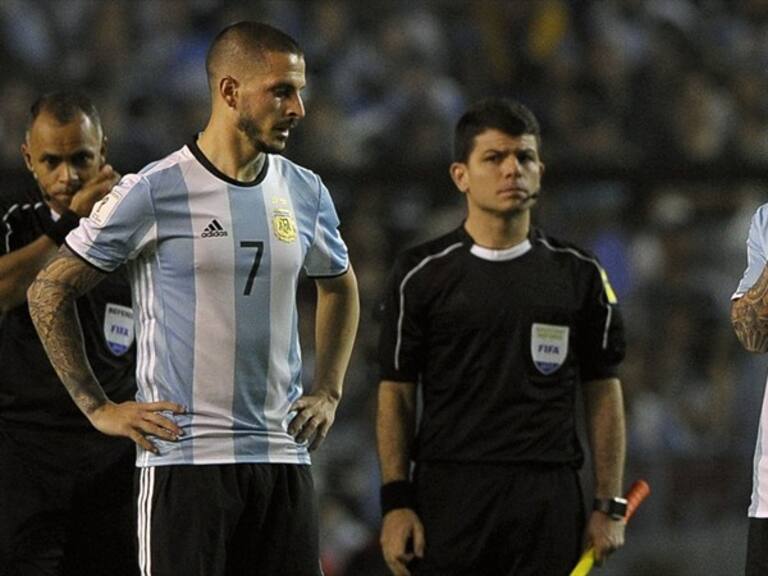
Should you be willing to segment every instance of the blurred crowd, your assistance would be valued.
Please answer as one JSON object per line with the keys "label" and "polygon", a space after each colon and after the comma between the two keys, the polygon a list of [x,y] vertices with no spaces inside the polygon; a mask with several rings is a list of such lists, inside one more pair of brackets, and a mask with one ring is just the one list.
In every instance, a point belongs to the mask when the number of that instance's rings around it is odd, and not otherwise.
{"label": "blurred crowd", "polygon": [[[29,104],[42,91],[69,85],[88,91],[102,112],[113,164],[124,174],[175,149],[203,128],[209,103],[203,60],[211,38],[226,24],[243,19],[263,19],[291,33],[304,47],[308,66],[307,117],[292,139],[287,155],[321,174],[334,196],[361,285],[363,320],[340,415],[327,443],[314,459],[321,501],[324,562],[328,576],[384,573],[377,555],[378,479],[373,432],[376,383],[376,304],[394,254],[403,247],[456,226],[462,218],[462,200],[447,176],[453,126],[465,105],[483,96],[505,94],[523,100],[539,117],[543,127],[543,156],[548,168],[536,223],[595,252],[608,270],[625,312],[630,350],[623,371],[629,423],[629,480],[642,475],[650,480],[654,495],[636,521],[638,533],[696,534],[726,518],[744,519],[750,490],[751,461],[767,363],[740,350],[728,324],[729,299],[746,264],[745,240],[751,214],[768,196],[768,0],[383,0],[363,3],[350,0],[2,0],[0,11],[0,172],[10,180],[24,174],[19,150]],[[660,540],[647,555],[624,553],[626,574],[688,574],[677,553]],[[308,385],[312,371],[311,284],[300,291]],[[724,574],[733,574],[742,554],[741,547],[731,554]],[[717,574],[719,554],[713,551],[709,574]]]}

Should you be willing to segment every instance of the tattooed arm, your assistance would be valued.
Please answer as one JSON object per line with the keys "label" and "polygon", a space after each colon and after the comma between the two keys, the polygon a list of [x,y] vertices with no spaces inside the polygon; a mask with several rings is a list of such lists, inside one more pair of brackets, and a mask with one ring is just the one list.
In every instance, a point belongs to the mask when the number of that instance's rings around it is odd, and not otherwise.
{"label": "tattooed arm", "polygon": [[131,402],[116,404],[110,401],[93,373],[87,358],[81,329],[76,309],[76,299],[97,285],[107,275],[86,264],[66,247],[62,246],[57,256],[40,273],[30,286],[27,295],[31,316],[39,336],[53,366],[73,400],[94,426],[105,434],[128,437],[147,450],[157,452],[156,448],[145,436],[149,434],[168,440],[176,440],[181,433],[181,429],[174,423],[157,412],[166,410],[181,414],[185,409],[176,403],[168,402],[139,403]]}
{"label": "tattooed arm", "polygon": [[739,340],[747,351],[763,353],[768,351],[768,265],[755,284],[740,298],[732,302],[731,311],[731,323]]}

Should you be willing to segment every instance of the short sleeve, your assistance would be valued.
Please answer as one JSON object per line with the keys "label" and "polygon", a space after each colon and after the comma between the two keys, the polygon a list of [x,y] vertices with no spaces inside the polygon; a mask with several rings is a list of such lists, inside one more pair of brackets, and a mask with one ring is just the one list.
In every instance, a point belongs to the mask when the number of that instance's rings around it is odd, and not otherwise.
{"label": "short sleeve", "polygon": [[111,272],[128,260],[136,257],[152,238],[152,232],[155,228],[155,218],[151,200],[149,184],[146,178],[133,174],[124,177],[113,190],[95,205],[89,217],[81,220],[80,226],[68,234],[65,241],[69,248],[95,267],[107,272]]}
{"label": "short sleeve", "polygon": [[339,230],[340,222],[329,192],[322,182],[318,180],[320,196],[312,243],[308,251],[304,265],[307,275],[311,277],[329,277],[341,275],[346,272],[349,266],[348,250]]}
{"label": "short sleeve", "polygon": [[753,216],[750,227],[747,240],[747,267],[737,288],[731,299],[737,299],[744,295],[757,281],[762,273],[766,265],[765,240],[766,232],[768,228],[768,203],[758,208]]}
{"label": "short sleeve", "polygon": [[422,371],[425,344],[424,337],[424,320],[425,313],[419,291],[417,278],[411,273],[411,269],[402,259],[398,259],[388,281],[386,290],[381,300],[379,309],[381,323],[379,345],[380,379],[402,382],[418,382]]}
{"label": "short sleeve", "polygon": [[582,381],[587,381],[608,378],[616,376],[618,366],[624,358],[626,349],[623,320],[619,306],[605,270],[596,262],[589,268],[590,272],[585,302],[580,318],[576,344],[579,360]]}

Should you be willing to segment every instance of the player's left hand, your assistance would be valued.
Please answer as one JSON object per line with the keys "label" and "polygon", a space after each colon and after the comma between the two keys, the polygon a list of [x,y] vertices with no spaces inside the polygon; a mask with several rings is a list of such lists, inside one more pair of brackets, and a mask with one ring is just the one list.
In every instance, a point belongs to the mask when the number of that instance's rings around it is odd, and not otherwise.
{"label": "player's left hand", "polygon": [[334,421],[339,399],[326,392],[319,391],[301,397],[292,405],[291,410],[297,413],[288,426],[288,432],[300,443],[310,441],[309,450],[313,451],[319,447],[327,435]]}
{"label": "player's left hand", "polygon": [[608,555],[621,548],[624,544],[625,521],[621,520],[613,520],[607,514],[597,511],[593,511],[588,522],[586,537],[588,547],[591,543],[595,551],[595,564],[600,567],[604,562]]}

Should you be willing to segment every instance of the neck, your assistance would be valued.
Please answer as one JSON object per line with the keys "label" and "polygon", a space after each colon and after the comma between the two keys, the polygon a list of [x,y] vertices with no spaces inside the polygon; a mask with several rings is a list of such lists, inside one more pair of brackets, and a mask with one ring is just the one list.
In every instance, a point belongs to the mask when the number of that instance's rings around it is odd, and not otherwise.
{"label": "neck", "polygon": [[198,146],[209,161],[221,172],[232,179],[242,182],[250,182],[257,178],[262,169],[267,156],[255,148],[241,132],[231,127],[218,124],[212,119],[200,135],[197,141]]}
{"label": "neck", "polygon": [[478,211],[470,210],[464,227],[467,232],[478,245],[493,249],[503,249],[512,247],[521,243],[527,238],[530,230],[530,211],[527,210],[510,215],[502,215]]}

